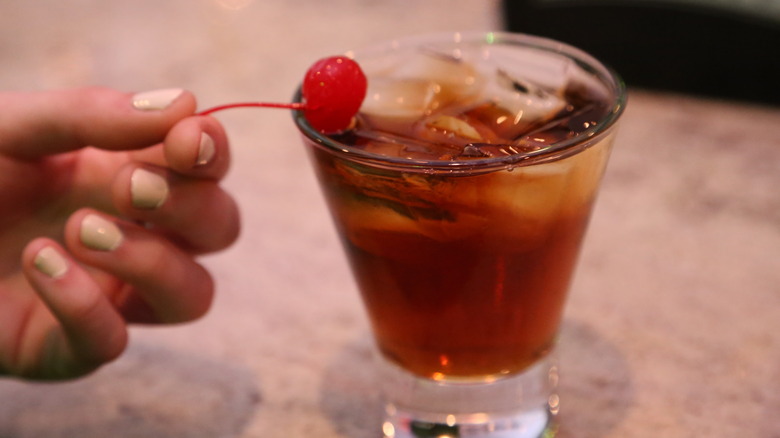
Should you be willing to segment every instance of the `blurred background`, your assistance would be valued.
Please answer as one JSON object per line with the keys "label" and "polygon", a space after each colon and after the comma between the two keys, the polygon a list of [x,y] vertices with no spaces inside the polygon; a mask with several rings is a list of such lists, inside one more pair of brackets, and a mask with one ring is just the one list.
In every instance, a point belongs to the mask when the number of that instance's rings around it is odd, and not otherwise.
{"label": "blurred background", "polygon": [[502,10],[508,30],[537,34],[573,43],[612,66],[633,86],[665,90],[715,97],[759,102],[780,105],[780,86],[775,85],[780,73],[780,56],[776,53],[780,40],[780,1],[770,0],[504,0]]}
{"label": "blurred background", "polygon": [[[510,29],[556,37],[593,52],[622,73],[629,83],[630,97],[572,292],[561,338],[561,437],[778,437],[780,402],[780,226],[780,111],[777,107],[777,3],[770,0],[717,1],[497,0],[165,0],[108,1],[104,0],[0,0],[0,90],[32,90],[99,85],[131,92],[180,86],[195,92],[201,108],[234,101],[287,101],[313,60],[397,37],[430,32]],[[288,111],[249,109],[218,113],[231,139],[234,164],[224,184],[238,199],[245,228],[235,247],[203,259],[217,279],[219,291],[213,309],[203,320],[183,326],[133,329],[130,349],[121,359],[83,380],[56,384],[36,384],[0,379],[0,438],[206,437],[211,438],[289,437],[360,438],[377,436],[381,405],[371,378],[371,342],[359,298]]]}

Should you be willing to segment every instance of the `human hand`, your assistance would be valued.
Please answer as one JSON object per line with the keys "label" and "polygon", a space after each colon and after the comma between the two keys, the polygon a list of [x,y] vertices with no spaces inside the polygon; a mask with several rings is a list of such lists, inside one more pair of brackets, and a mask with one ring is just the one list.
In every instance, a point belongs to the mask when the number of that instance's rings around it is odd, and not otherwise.
{"label": "human hand", "polygon": [[223,249],[237,238],[240,218],[234,200],[217,185],[228,169],[229,159],[228,141],[221,125],[212,117],[194,116],[196,105],[193,94],[176,89],[131,95],[102,87],[34,93],[0,93],[0,374],[32,379],[62,379],[85,375],[118,356],[127,345],[127,323],[163,324],[189,321],[205,314],[211,303],[214,285],[211,276],[195,259],[196,255]]}

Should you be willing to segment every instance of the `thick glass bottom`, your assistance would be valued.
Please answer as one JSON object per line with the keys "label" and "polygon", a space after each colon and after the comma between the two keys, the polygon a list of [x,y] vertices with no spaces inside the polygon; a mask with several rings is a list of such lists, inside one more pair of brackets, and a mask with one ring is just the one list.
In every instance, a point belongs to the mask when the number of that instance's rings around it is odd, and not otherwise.
{"label": "thick glass bottom", "polygon": [[558,412],[559,402],[556,390],[558,375],[554,356],[550,355],[520,374],[496,379],[490,378],[480,381],[438,381],[415,376],[391,364],[384,363],[379,371],[386,402],[385,418],[382,428],[383,438],[550,438],[556,435],[555,417]]}

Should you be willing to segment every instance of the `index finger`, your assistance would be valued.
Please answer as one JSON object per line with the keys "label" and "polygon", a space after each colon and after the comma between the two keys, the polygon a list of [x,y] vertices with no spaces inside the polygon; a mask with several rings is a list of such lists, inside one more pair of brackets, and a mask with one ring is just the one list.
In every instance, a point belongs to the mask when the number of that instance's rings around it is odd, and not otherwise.
{"label": "index finger", "polygon": [[126,150],[146,147],[163,141],[168,131],[180,120],[195,113],[196,100],[190,92],[173,88],[133,94],[102,87],[84,88],[52,91],[0,93],[0,154],[23,158],[33,158],[72,150],[88,146],[111,150]]}

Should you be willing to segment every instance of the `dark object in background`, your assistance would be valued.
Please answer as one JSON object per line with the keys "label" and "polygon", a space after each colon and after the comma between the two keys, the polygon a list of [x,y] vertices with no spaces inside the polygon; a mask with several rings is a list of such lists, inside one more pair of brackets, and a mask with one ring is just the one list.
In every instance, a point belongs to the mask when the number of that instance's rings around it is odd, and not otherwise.
{"label": "dark object in background", "polygon": [[689,0],[634,0],[502,0],[506,30],[549,37],[580,47],[613,68],[632,86],[778,105],[780,101],[780,12],[745,8],[739,9],[740,1],[724,6],[724,2],[697,2]]}

